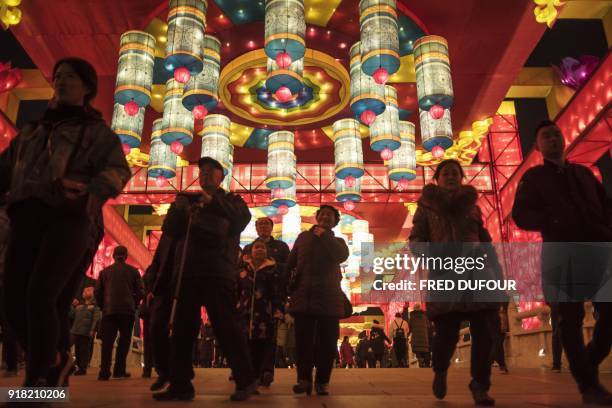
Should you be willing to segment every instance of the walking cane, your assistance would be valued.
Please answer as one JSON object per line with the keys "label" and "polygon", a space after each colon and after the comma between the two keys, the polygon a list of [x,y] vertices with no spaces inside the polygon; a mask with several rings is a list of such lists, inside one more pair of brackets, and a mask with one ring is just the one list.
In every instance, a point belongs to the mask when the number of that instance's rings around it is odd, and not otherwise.
{"label": "walking cane", "polygon": [[190,234],[192,222],[192,213],[190,208],[190,211],[187,229],[186,236],[183,247],[182,252],[181,260],[174,293],[169,323],[169,337],[171,338],[174,333],[174,326],[176,314],[177,304],[181,287],[185,264],[186,260],[187,250],[189,242]]}

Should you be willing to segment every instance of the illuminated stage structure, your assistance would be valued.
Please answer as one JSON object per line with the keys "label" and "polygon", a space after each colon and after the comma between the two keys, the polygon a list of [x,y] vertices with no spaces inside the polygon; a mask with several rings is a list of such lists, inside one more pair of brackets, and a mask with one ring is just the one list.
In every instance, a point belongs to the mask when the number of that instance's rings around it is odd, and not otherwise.
{"label": "illuminated stage structure", "polygon": [[[463,164],[467,182],[477,188],[484,221],[495,242],[527,242],[539,239],[536,235],[518,230],[509,217],[518,181],[526,169],[539,162],[538,153],[523,151],[514,98],[533,83],[516,76],[546,29],[533,18],[533,4],[526,2],[507,13],[500,4],[488,8],[472,7],[470,21],[495,22],[496,32],[485,35],[474,26],[467,30],[474,33],[469,50],[460,43],[464,34],[454,22],[445,27],[439,22],[470,9],[450,1],[446,9],[433,12],[428,2],[364,0],[361,12],[355,0],[331,0],[327,2],[287,0],[287,4],[254,0],[240,9],[224,1],[183,0],[161,3],[148,11],[141,0],[128,2],[140,6],[115,8],[91,6],[93,11],[80,22],[92,27],[91,33],[72,38],[59,23],[64,9],[45,5],[42,13],[27,2],[22,2],[23,22],[10,29],[40,70],[24,70],[22,84],[0,95],[0,149],[13,137],[20,101],[51,98],[47,77],[57,54],[59,38],[70,37],[70,51],[93,62],[100,76],[100,91],[96,103],[110,125],[113,115],[134,174],[123,193],[105,207],[106,235],[91,270],[94,275],[110,261],[109,252],[116,243],[129,246],[131,262],[143,270],[148,266],[160,235],[160,217],[140,218],[148,225],[134,234],[129,206],[152,206],[161,215],[178,191],[198,192],[196,163],[203,151],[218,153],[227,174],[224,185],[244,198],[255,217],[270,216],[275,222],[274,234],[281,237],[283,218],[291,221],[292,238],[299,218],[302,231],[313,224],[315,208],[324,203],[336,206],[343,215],[338,231],[352,243],[352,225],[355,220],[369,220],[369,231],[376,243],[406,241],[422,188],[431,181],[435,165],[445,158],[455,158]],[[548,110],[566,136],[569,159],[592,168],[609,148],[612,62],[608,53],[581,88],[572,92],[553,82],[547,87],[558,105]],[[149,170],[153,121],[162,118],[164,126],[158,143],[166,143],[178,157],[174,170],[160,180]],[[392,298],[374,304],[363,301],[354,260],[347,264],[343,287],[357,307],[378,306],[384,313],[386,322],[406,305]],[[231,146],[202,148],[202,136],[211,134],[228,139]],[[102,32],[112,34],[106,46],[90,51],[87,44]],[[271,169],[266,160],[280,153],[291,168],[281,174],[279,165]],[[123,26],[99,28],[95,21],[122,21]],[[29,27],[57,34],[41,40]],[[401,132],[409,134],[409,144],[399,153]],[[347,200],[346,188],[358,184],[359,193]],[[293,10],[292,18],[279,18],[285,9]],[[75,14],[87,7],[74,0]],[[336,177],[343,181],[338,195]],[[478,48],[489,52],[469,54]],[[119,59],[121,70],[111,63]]]}

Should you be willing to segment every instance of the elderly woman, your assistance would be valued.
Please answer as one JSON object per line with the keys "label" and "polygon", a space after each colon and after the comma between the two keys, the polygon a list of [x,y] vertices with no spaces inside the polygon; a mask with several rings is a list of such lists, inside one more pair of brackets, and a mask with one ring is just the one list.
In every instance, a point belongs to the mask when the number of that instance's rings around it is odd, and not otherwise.
{"label": "elderly woman", "polygon": [[312,377],[313,367],[317,367],[315,379],[315,388],[318,395],[328,395],[328,386],[334,361],[337,355],[337,341],[339,337],[339,319],[345,316],[345,297],[340,287],[341,277],[340,264],[348,258],[349,252],[347,245],[342,239],[335,237],[331,229],[338,224],[340,217],[338,210],[331,206],[322,205],[316,213],[317,225],[299,235],[290,254],[288,266],[288,270],[296,269],[290,291],[290,304],[289,311],[295,318],[298,376],[298,383],[293,388],[294,393],[299,394],[305,393],[310,395],[312,391]]}
{"label": "elderly woman", "polygon": [[68,312],[76,289],[92,256],[92,235],[99,235],[102,218],[101,206],[110,198],[118,195],[131,176],[119,139],[105,123],[100,113],[91,107],[91,102],[97,93],[97,74],[89,62],[76,58],[65,58],[54,65],[52,80],[54,96],[42,119],[25,126],[0,155],[0,195],[8,194],[8,213],[11,224],[10,244],[7,254],[4,284],[6,297],[5,302],[9,324],[16,332],[27,354],[25,386],[62,386],[74,364],[68,352],[69,342]]}
{"label": "elderly woman", "polygon": [[[433,177],[437,184],[426,185],[418,202],[418,208],[413,220],[413,228],[410,235],[411,250],[415,250],[425,243],[430,256],[443,256],[456,255],[466,247],[471,248],[488,247],[485,245],[472,243],[491,242],[491,236],[483,225],[480,208],[476,205],[477,191],[471,186],[462,184],[464,174],[459,161],[450,159],[440,162]],[[435,326],[432,355],[434,375],[433,392],[438,399],[443,399],[446,394],[446,382],[447,372],[458,339],[461,321],[469,321],[472,339],[471,370],[472,380],[469,386],[477,405],[493,406],[495,402],[488,394],[491,373],[490,352],[492,345],[492,337],[489,326],[495,317],[498,304],[480,302],[466,301],[464,294],[459,293],[445,294],[428,294],[427,314]],[[459,271],[445,272],[431,268],[428,279],[457,279]],[[499,265],[493,249],[487,261],[495,271],[499,271]]]}

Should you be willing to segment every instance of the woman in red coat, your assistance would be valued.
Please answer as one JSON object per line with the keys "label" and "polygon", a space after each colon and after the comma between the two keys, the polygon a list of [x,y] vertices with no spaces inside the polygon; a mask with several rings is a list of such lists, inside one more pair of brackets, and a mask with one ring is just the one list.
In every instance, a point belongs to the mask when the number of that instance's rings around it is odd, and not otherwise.
{"label": "woman in red coat", "polygon": [[344,338],[340,348],[340,352],[342,364],[343,369],[348,366],[349,368],[353,368],[354,362],[354,352],[353,348],[350,343],[348,336],[344,336]]}

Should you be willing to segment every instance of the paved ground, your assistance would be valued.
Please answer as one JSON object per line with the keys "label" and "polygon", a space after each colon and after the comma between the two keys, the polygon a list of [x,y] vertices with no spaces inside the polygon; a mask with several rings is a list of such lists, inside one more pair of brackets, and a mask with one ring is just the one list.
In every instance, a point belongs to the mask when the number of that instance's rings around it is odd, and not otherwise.
{"label": "paved ground", "polygon": [[[234,386],[228,380],[229,371],[225,369],[197,369],[196,382],[197,396],[194,403],[161,403],[152,401],[148,387],[152,380],[139,378],[101,382],[96,381],[97,371],[93,368],[86,377],[71,377],[71,407],[187,407],[191,406],[222,407],[239,406],[262,407],[311,407],[332,408],[427,407],[444,408],[469,407],[473,405],[467,385],[469,373],[467,369],[456,368],[449,371],[449,391],[445,401],[436,401],[431,394],[432,373],[430,369],[406,369],[339,369],[334,371],[330,390],[332,394],[327,397],[307,396],[294,396],[290,390],[295,378],[295,371],[284,369],[278,370],[275,382],[270,389],[263,389],[261,395],[243,403],[233,403],[227,399]],[[508,375],[500,375],[494,367],[493,386],[490,394],[496,398],[498,407],[577,407],[582,406],[577,390],[569,373],[554,374],[542,369],[515,369]],[[21,378],[0,378],[0,386],[19,385]],[[612,390],[612,374],[602,374],[602,382]],[[66,404],[54,404],[59,408]]]}

